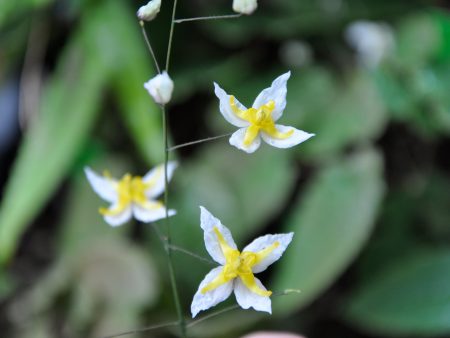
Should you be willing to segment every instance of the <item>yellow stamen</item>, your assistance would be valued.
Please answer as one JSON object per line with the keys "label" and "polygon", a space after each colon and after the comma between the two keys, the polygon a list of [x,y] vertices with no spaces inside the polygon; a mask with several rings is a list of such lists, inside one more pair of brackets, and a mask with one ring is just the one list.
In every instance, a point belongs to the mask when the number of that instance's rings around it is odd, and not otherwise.
{"label": "yellow stamen", "polygon": [[[123,212],[132,203],[137,204],[143,208],[149,210],[159,209],[163,204],[157,201],[149,201],[146,196],[145,193],[148,189],[156,183],[156,178],[149,182],[143,182],[142,178],[138,176],[134,177],[127,173],[115,186],[118,196],[117,206],[114,209],[100,208],[99,211],[103,216],[115,216]],[[105,178],[109,178],[109,176],[106,172]]]}
{"label": "yellow stamen", "polygon": [[258,108],[250,108],[246,110],[239,109],[236,103],[235,97],[231,95],[230,98],[230,106],[235,115],[244,120],[249,122],[250,124],[246,131],[244,139],[244,143],[247,147],[253,142],[258,135],[260,131],[263,131],[274,138],[281,139],[285,139],[289,137],[293,134],[294,130],[292,129],[284,133],[277,130],[274,121],[272,117],[272,113],[275,108],[275,102],[272,100]]}
{"label": "yellow stamen", "polygon": [[240,253],[237,249],[233,249],[227,242],[216,226],[214,227],[214,231],[218,239],[218,241],[226,262],[220,274],[203,288],[202,288],[201,293],[203,294],[229,282],[234,279],[239,277],[245,286],[254,293],[265,297],[270,296],[273,292],[262,289],[257,283],[251,268],[258,264],[270,254],[274,250],[279,246],[279,242],[276,242],[260,251],[255,253],[253,252],[245,252]]}

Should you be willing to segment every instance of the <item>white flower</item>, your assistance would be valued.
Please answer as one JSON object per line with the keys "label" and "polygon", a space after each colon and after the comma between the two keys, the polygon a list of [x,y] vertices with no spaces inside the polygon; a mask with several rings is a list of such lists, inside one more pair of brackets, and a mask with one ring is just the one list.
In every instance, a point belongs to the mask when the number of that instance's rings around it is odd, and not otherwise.
{"label": "white flower", "polygon": [[233,0],[233,4],[232,7],[235,12],[244,14],[249,15],[253,13],[257,8],[257,0]]}
{"label": "white flower", "polygon": [[239,305],[244,309],[254,308],[255,310],[271,313],[271,303],[270,296],[272,292],[267,290],[254,275],[265,270],[270,265],[280,258],[292,240],[293,233],[270,235],[266,235],[258,238],[244,248],[242,252],[238,251],[229,229],[203,207],[201,207],[201,227],[204,231],[204,239],[206,248],[211,257],[220,265],[209,272],[200,284],[198,290],[194,296],[191,306],[192,317],[194,317],[200,312],[214,306],[228,298],[233,291]]}
{"label": "white flower", "polygon": [[215,93],[220,101],[220,111],[227,121],[240,129],[234,133],[229,140],[230,144],[248,153],[252,153],[258,149],[261,143],[261,138],[270,145],[280,148],[288,148],[300,144],[315,135],[290,127],[274,123],[281,117],[286,105],[286,95],[287,91],[286,84],[290,76],[290,71],[275,79],[270,87],[263,90],[256,98],[251,108],[248,109],[244,106],[233,96],[226,93],[220,86],[215,83]]}
{"label": "white flower", "polygon": [[[160,165],[149,171],[144,177],[132,176],[129,174],[124,175],[119,181],[112,178],[107,174],[104,176],[100,176],[88,167],[85,168],[85,173],[94,191],[103,199],[112,205],[108,208],[100,208],[100,212],[104,217],[105,221],[112,226],[118,226],[130,220],[133,214],[137,220],[144,222],[152,222],[164,218],[166,214],[166,207],[159,201],[154,199],[164,191],[164,165]],[[177,165],[176,162],[169,162],[167,168],[168,181],[170,180]],[[176,210],[168,210],[168,215],[171,216],[175,214]]]}
{"label": "white flower", "polygon": [[144,84],[144,88],[148,91],[156,103],[163,105],[169,102],[171,98],[174,87],[174,83],[169,76],[166,71],[161,72],[163,73],[157,75]]}
{"label": "white flower", "polygon": [[141,6],[138,11],[137,13],[137,17],[141,20],[146,21],[150,21],[154,19],[156,17],[160,10],[161,4],[161,0],[150,0],[145,6]]}
{"label": "white flower", "polygon": [[354,48],[357,53],[358,61],[363,65],[370,68],[376,67],[394,48],[394,35],[391,28],[387,24],[367,21],[355,21],[346,28],[345,37],[350,46]]}

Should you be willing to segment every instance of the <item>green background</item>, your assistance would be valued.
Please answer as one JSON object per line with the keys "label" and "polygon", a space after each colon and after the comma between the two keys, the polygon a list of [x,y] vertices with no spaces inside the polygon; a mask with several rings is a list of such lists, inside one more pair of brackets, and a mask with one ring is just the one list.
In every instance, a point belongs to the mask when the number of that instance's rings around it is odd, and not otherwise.
{"label": "green background", "polygon": [[[188,331],[190,337],[238,337],[253,330],[270,329],[301,333],[309,337],[442,337],[450,335],[450,17],[447,2],[328,0],[261,0],[255,14],[234,19],[176,24],[170,73],[176,85],[168,110],[172,145],[234,131],[220,115],[212,84],[214,80],[247,106],[277,76],[291,69],[292,75],[288,83],[287,106],[280,122],[317,135],[298,147],[282,150],[264,145],[250,156],[229,145],[226,138],[182,149],[171,154],[180,164],[171,183],[170,205],[179,212],[172,220],[173,243],[206,257],[199,221],[199,205],[203,205],[230,228],[239,247],[264,233],[295,232],[294,240],[282,259],[259,277],[270,290],[300,289],[302,293],[273,298],[273,316],[237,309],[198,324]],[[142,3],[122,0],[1,0],[0,5],[0,123],[6,124],[6,100],[16,103],[10,113],[22,122],[7,127],[14,135],[0,153],[0,326],[1,337],[98,337],[134,328],[176,320],[164,254],[151,225],[132,222],[119,228],[110,228],[97,212],[104,204],[90,188],[81,169],[87,164],[99,172],[107,169],[120,178],[126,171],[141,175],[164,159],[160,111],[143,88],[143,83],[156,74],[134,14]],[[373,67],[364,66],[345,38],[346,26],[359,19],[388,23],[395,43],[381,63]],[[185,316],[199,283],[211,267],[176,251],[175,266]],[[146,28],[160,64],[164,64],[172,1],[163,0],[161,12]],[[179,0],[177,18],[231,13],[231,1]],[[176,337],[176,328],[134,335],[138,337]],[[218,309],[235,302],[233,297]]]}

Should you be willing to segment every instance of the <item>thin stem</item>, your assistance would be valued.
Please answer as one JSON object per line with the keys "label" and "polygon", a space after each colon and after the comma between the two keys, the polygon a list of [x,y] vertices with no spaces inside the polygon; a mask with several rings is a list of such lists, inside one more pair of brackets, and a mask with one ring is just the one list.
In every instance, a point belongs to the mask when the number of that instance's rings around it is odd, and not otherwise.
{"label": "thin stem", "polygon": [[180,23],[194,21],[216,20],[225,19],[231,19],[238,18],[242,16],[242,14],[232,14],[230,15],[225,15],[211,16],[197,17],[178,19],[174,20],[175,23]]}
{"label": "thin stem", "polygon": [[[187,328],[190,328],[206,320],[232,310],[238,309],[240,306],[237,304],[230,306],[218,311],[214,312],[199,319],[191,322],[187,324]],[[273,293],[272,296],[275,297],[284,296],[293,293],[300,293],[300,290],[296,289],[285,289],[284,291]]]}
{"label": "thin stem", "polygon": [[199,255],[181,247],[174,245],[170,244],[172,245],[169,245],[169,249],[183,253],[193,257],[197,259],[205,262],[209,264],[216,264],[215,262],[205,257]]}
{"label": "thin stem", "polygon": [[169,36],[168,47],[166,57],[166,71],[169,72],[169,68],[170,60],[172,45],[173,36],[175,23],[175,17],[177,4],[177,0],[174,0],[173,5],[172,16],[170,30]]}
{"label": "thin stem", "polygon": [[172,259],[172,253],[170,249],[171,243],[171,237],[170,224],[168,212],[169,208],[168,201],[169,194],[168,187],[168,165],[169,153],[167,149],[168,143],[168,131],[167,114],[166,110],[164,106],[162,106],[163,122],[164,151],[164,182],[165,188],[164,192],[165,214],[165,218],[167,230],[166,244],[167,246],[166,250],[168,261],[169,272],[173,295],[181,333],[182,338],[187,338],[186,331],[186,324],[182,312],[176,280],[175,275]]}
{"label": "thin stem", "polygon": [[191,322],[187,324],[187,327],[190,328],[206,320],[232,310],[238,309],[240,306],[237,304],[230,306],[218,311],[214,312],[199,319]]}
{"label": "thin stem", "polygon": [[232,135],[232,133],[228,133],[222,135],[210,137],[198,140],[185,143],[181,144],[168,148],[168,151],[172,151],[177,149],[193,145],[210,141],[218,139]]}
{"label": "thin stem", "polygon": [[161,73],[159,65],[157,60],[150,42],[144,26],[145,25],[144,21],[140,20],[139,23],[140,24],[142,33],[144,37],[144,39],[152,57],[156,68],[158,73],[160,74]]}
{"label": "thin stem", "polygon": [[103,337],[104,338],[112,338],[119,337],[127,335],[140,333],[144,332],[158,329],[163,328],[165,328],[178,325],[179,323],[177,320],[176,322],[172,322],[161,324],[154,325],[138,329],[136,329],[119,333]]}
{"label": "thin stem", "polygon": [[164,248],[164,250],[166,250],[167,244],[167,237],[162,234],[162,233],[157,226],[153,223],[151,223],[151,225],[156,233]]}

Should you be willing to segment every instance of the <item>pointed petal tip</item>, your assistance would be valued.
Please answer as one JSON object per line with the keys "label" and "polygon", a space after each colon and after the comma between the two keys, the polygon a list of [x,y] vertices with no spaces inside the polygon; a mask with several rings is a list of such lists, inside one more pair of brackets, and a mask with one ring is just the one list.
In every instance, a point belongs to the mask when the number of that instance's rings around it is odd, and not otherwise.
{"label": "pointed petal tip", "polygon": [[195,318],[200,311],[193,311],[191,308],[191,313],[193,320]]}
{"label": "pointed petal tip", "polygon": [[86,175],[89,175],[94,172],[93,171],[89,166],[84,166],[83,170]]}

